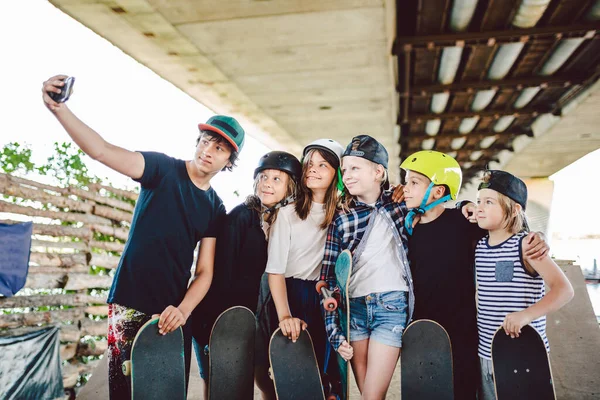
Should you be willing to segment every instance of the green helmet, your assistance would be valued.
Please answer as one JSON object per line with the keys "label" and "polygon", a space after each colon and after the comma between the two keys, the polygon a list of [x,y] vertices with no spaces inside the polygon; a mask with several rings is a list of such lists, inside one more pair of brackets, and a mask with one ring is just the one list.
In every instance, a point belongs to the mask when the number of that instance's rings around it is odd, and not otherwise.
{"label": "green helmet", "polygon": [[232,146],[235,151],[241,151],[245,141],[245,132],[244,130],[235,118],[228,116],[220,115],[216,115],[208,119],[207,123],[202,123],[198,125],[199,129],[214,132],[221,136]]}
{"label": "green helmet", "polygon": [[401,168],[412,171],[417,172],[426,176],[432,181],[434,185],[445,185],[449,187],[451,199],[456,200],[462,181],[462,172],[460,166],[456,160],[447,154],[436,151],[426,150],[417,152],[407,157],[401,164]]}

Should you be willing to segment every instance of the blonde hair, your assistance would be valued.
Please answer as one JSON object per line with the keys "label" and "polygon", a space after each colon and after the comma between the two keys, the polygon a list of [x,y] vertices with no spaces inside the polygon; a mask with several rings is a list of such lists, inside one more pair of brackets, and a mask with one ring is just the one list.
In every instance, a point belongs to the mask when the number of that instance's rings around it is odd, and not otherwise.
{"label": "blonde hair", "polygon": [[[503,219],[503,228],[513,234],[515,234],[524,231],[528,232],[528,226],[526,220],[526,215],[522,207],[516,202],[507,196],[499,192],[495,191],[498,195],[498,201],[502,211]],[[488,183],[491,178],[491,174],[487,174],[482,178],[483,182]]]}
{"label": "blonde hair", "polygon": [[[380,182],[380,186],[383,186],[388,179],[389,178],[388,174],[388,170],[384,167],[382,165],[383,169],[383,173],[382,178]],[[382,164],[380,164],[372,163],[374,164],[373,168],[377,171],[377,167]]]}
{"label": "blonde hair", "polygon": [[[266,208],[262,203],[257,194],[258,186],[262,172],[256,175],[253,186],[253,194],[247,197],[245,203],[247,207],[258,212],[261,216],[261,224],[262,222],[262,216]],[[295,198],[297,194],[297,184],[290,174],[286,173],[288,180],[284,199],[285,199],[291,196]],[[271,226],[275,223],[280,207],[278,207],[269,212],[265,221],[270,225],[267,233],[268,236]]]}
{"label": "blonde hair", "polygon": [[[303,157],[302,166],[302,177],[298,189],[298,195],[295,205],[295,209],[297,214],[301,220],[306,220],[308,216],[313,203],[312,196],[312,191],[306,186],[305,177],[309,168],[309,163],[314,153],[318,152],[324,160],[328,162],[332,167],[338,163],[334,155],[327,151],[323,151],[317,148],[313,148]],[[339,206],[340,200],[338,193],[337,185],[338,175],[337,170],[335,170],[333,179],[326,191],[325,198],[325,217],[319,228],[326,230],[333,220],[336,212],[336,208]]]}
{"label": "blonde hair", "polygon": [[[341,207],[345,212],[349,211],[352,205],[356,198],[356,197],[348,192],[347,188],[344,187],[343,198],[342,202]],[[388,170],[383,166],[383,174],[379,182],[382,193],[384,190],[384,185],[388,179]],[[381,165],[366,159],[365,160],[371,162],[373,170],[377,171],[377,167]]]}

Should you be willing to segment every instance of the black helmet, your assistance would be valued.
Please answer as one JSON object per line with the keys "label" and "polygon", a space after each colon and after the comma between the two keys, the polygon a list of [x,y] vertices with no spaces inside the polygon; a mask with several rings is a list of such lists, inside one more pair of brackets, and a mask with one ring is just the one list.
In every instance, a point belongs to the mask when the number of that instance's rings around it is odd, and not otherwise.
{"label": "black helmet", "polygon": [[298,159],[293,155],[289,153],[281,151],[273,151],[266,154],[260,158],[258,165],[254,172],[254,180],[259,172],[269,169],[273,169],[283,171],[287,173],[297,182],[300,180],[302,173],[302,167]]}

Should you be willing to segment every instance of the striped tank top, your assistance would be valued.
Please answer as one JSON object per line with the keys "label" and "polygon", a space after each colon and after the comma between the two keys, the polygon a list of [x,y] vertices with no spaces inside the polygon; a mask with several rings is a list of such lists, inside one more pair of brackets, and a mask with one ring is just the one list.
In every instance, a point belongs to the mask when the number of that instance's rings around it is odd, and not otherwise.
{"label": "striped tank top", "polygon": [[[545,293],[544,281],[539,275],[533,276],[526,271],[521,256],[521,242],[527,234],[523,232],[514,235],[504,242],[495,246],[489,246],[487,236],[481,239],[476,246],[475,258],[477,286],[477,321],[479,340],[478,353],[481,358],[491,359],[491,345],[494,334],[502,324],[507,314],[520,311],[525,309],[542,299]],[[546,334],[546,317],[544,316],[530,323],[540,334],[549,352],[549,346]]]}

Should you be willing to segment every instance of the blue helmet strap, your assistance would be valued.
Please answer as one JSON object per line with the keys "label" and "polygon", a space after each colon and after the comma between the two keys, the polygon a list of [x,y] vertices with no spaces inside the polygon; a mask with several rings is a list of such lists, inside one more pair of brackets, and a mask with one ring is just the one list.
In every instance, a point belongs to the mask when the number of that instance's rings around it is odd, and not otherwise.
{"label": "blue helmet strap", "polygon": [[405,227],[409,235],[412,235],[413,231],[413,226],[414,218],[418,215],[422,215],[427,211],[440,204],[451,200],[451,196],[447,195],[429,204],[426,204],[430,194],[432,188],[435,186],[433,182],[428,186],[420,206],[416,208],[410,209],[405,219]]}

